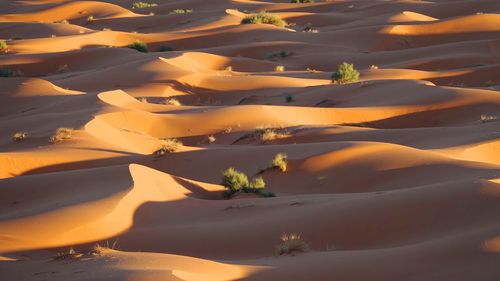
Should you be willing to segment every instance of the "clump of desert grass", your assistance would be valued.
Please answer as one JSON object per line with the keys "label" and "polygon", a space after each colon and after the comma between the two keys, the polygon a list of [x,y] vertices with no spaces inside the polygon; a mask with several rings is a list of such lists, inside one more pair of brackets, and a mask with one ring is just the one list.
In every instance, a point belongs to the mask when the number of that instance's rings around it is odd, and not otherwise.
{"label": "clump of desert grass", "polygon": [[287,170],[288,163],[287,156],[285,153],[277,153],[271,162],[271,166],[272,168],[276,168],[283,172],[286,172]]}
{"label": "clump of desert grass", "polygon": [[180,101],[174,98],[165,98],[162,102],[162,104],[176,106],[180,106],[183,104]]}
{"label": "clump of desert grass", "polygon": [[256,177],[249,181],[247,175],[239,171],[232,167],[231,167],[223,171],[222,184],[227,190],[223,194],[223,198],[229,198],[236,194],[241,192],[246,193],[253,193],[258,195],[261,197],[275,197],[274,193],[265,190],[266,183],[262,177]]}
{"label": "clump of desert grass", "polygon": [[8,46],[7,41],[4,40],[0,40],[0,53],[4,53],[8,51]]}
{"label": "clump of desert grass", "polygon": [[261,11],[258,13],[249,15],[244,18],[241,22],[243,24],[269,24],[274,25],[280,27],[285,27],[287,24],[287,22],[279,17],[279,16],[269,13],[265,11]]}
{"label": "clump of desert grass", "polygon": [[285,70],[285,66],[281,65],[279,65],[275,67],[275,71],[278,72],[284,72]]}
{"label": "clump of desert grass", "polygon": [[310,245],[301,239],[301,234],[294,233],[290,233],[290,234],[285,233],[280,237],[281,241],[280,244],[276,246],[276,253],[279,255],[293,255],[297,253],[302,253],[306,252],[310,250]]}
{"label": "clump of desert grass", "polygon": [[339,65],[338,64],[337,70],[333,73],[331,77],[333,83],[342,84],[344,84],[356,82],[359,80],[360,73],[355,69],[354,65],[346,62],[344,62]]}
{"label": "clump of desert grass", "polygon": [[71,247],[67,250],[62,252],[58,252],[54,257],[54,260],[62,260],[77,259],[83,257],[84,255],[83,253],[75,251],[76,250],[72,247]]}
{"label": "clump of desert grass", "polygon": [[191,13],[194,11],[191,9],[177,9],[173,10],[169,13],[172,14],[184,14]]}
{"label": "clump of desert grass", "polygon": [[498,116],[495,116],[486,114],[482,114],[480,117],[480,121],[481,123],[485,123],[492,122],[498,120]]}
{"label": "clump of desert grass", "polygon": [[20,132],[16,132],[12,137],[12,140],[16,142],[19,142],[24,140],[28,137],[28,133],[24,131]]}
{"label": "clump of desert grass", "polygon": [[294,101],[294,99],[292,95],[290,94],[289,94],[285,96],[285,101],[288,103],[290,103]]}
{"label": "clump of desert grass", "polygon": [[134,2],[132,5],[132,9],[139,9],[143,8],[154,7],[158,5],[155,3],[139,2]]}
{"label": "clump of desert grass", "polygon": [[290,3],[313,3],[316,1],[312,0],[291,0]]}
{"label": "clump of desert grass", "polygon": [[216,137],[213,135],[209,135],[207,138],[207,142],[210,144],[214,143],[216,141]]}
{"label": "clump of desert grass", "polygon": [[261,143],[266,143],[275,140],[289,137],[290,135],[289,131],[285,128],[267,128],[263,127],[265,128],[257,128],[253,135],[255,135],[257,139],[259,139]]}
{"label": "clump of desert grass", "polygon": [[129,48],[134,49],[140,52],[147,53],[149,52],[147,44],[143,42],[139,41],[135,41],[135,42],[127,46]]}
{"label": "clump of desert grass", "polygon": [[165,138],[167,139],[162,139],[162,141],[158,148],[154,153],[154,155],[159,156],[163,156],[169,153],[172,153],[178,151],[182,145],[181,141],[175,138]]}
{"label": "clump of desert grass", "polygon": [[54,144],[63,142],[63,141],[71,139],[74,130],[72,128],[68,128],[62,127],[60,128],[58,128],[54,134],[49,138],[49,142],[54,143]]}

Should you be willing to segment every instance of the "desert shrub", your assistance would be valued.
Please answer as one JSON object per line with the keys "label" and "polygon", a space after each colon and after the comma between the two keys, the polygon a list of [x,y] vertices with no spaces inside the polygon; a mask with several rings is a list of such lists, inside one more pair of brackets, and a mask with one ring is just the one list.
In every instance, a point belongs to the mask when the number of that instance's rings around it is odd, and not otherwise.
{"label": "desert shrub", "polygon": [[216,137],[213,135],[209,135],[207,139],[208,143],[210,143],[210,144],[215,142],[216,141]]}
{"label": "desert shrub", "polygon": [[241,23],[244,24],[271,24],[280,27],[284,27],[287,25],[286,21],[285,21],[279,17],[270,13],[264,12],[266,11],[262,11],[256,14],[249,15],[242,20]]}
{"label": "desert shrub", "polygon": [[337,70],[333,73],[331,77],[333,82],[336,83],[343,84],[347,83],[356,82],[359,80],[359,72],[355,69],[353,64],[348,64],[350,63],[343,62],[338,66]]}
{"label": "desert shrub", "polygon": [[14,77],[18,76],[17,72],[11,69],[0,69],[0,77]]}
{"label": "desert shrub", "polygon": [[281,237],[281,242],[276,248],[277,254],[280,255],[286,255],[293,254],[297,252],[305,252],[309,251],[310,248],[308,244],[301,239],[301,235],[293,233],[289,234],[284,233]]}
{"label": "desert shrub", "polygon": [[249,183],[248,178],[244,173],[240,172],[235,169],[231,167],[223,171],[222,185],[228,189],[231,190],[238,191],[249,186]]}
{"label": "desert shrub", "polygon": [[165,139],[162,139],[162,141],[158,148],[154,153],[157,156],[162,156],[168,153],[171,153],[177,151],[182,146],[182,142],[177,139],[173,138],[169,138]]}
{"label": "desert shrub", "polygon": [[0,52],[6,52],[8,48],[8,45],[6,41],[4,40],[0,40]]}
{"label": "desert shrub", "polygon": [[250,193],[254,193],[262,197],[275,197],[274,193],[264,190],[265,186],[265,180],[261,177],[253,178],[251,182],[249,182],[248,177],[243,173],[238,171],[231,167],[223,171],[222,184],[227,189],[225,193],[224,191],[223,197],[228,198],[235,194],[239,192]]}
{"label": "desert shrub", "polygon": [[312,0],[291,0],[290,4],[291,3],[313,3],[316,1]]}
{"label": "desert shrub", "polygon": [[50,137],[49,141],[52,143],[60,143],[64,141],[65,140],[71,139],[72,135],[74,130],[71,128],[67,128],[61,127],[56,130],[55,134]]}
{"label": "desert shrub", "polygon": [[132,6],[133,9],[138,8],[143,8],[154,7],[158,5],[155,3],[138,2],[134,2]]}
{"label": "desert shrub", "polygon": [[60,260],[75,259],[79,258],[83,256],[83,253],[77,252],[71,247],[66,251],[57,253],[55,257],[53,258],[56,260]]}
{"label": "desert shrub", "polygon": [[480,117],[480,121],[483,123],[493,122],[494,121],[498,120],[498,117],[496,116],[484,114],[483,113]]}
{"label": "desert shrub", "polygon": [[160,52],[173,51],[173,48],[172,47],[165,45],[161,45],[163,46],[160,46],[159,50]]}
{"label": "desert shrub", "polygon": [[259,177],[255,178],[250,182],[248,187],[251,189],[261,189],[265,188],[265,182],[263,178],[262,177]]}
{"label": "desert shrub", "polygon": [[290,95],[286,95],[285,99],[287,103],[293,102],[294,101],[293,96],[289,94]]}
{"label": "desert shrub", "polygon": [[139,41],[137,41],[133,43],[129,45],[128,44],[128,48],[134,49],[140,52],[146,53],[148,52],[148,48],[146,43]]}
{"label": "desert shrub", "polygon": [[165,98],[162,103],[167,105],[180,106],[182,105],[181,102],[174,98]]}
{"label": "desert shrub", "polygon": [[372,70],[376,70],[380,68],[376,65],[371,65],[370,68]]}
{"label": "desert shrub", "polygon": [[287,166],[288,162],[287,159],[287,155],[284,153],[277,153],[271,163],[271,167],[273,168],[277,168],[283,172],[286,172],[287,170]]}
{"label": "desert shrub", "polygon": [[274,140],[284,138],[289,136],[289,132],[285,129],[277,128],[264,128],[262,129],[257,129],[255,133],[263,144],[264,143]]}
{"label": "desert shrub", "polygon": [[284,72],[285,70],[285,66],[281,65],[279,65],[275,67],[275,71],[278,72]]}
{"label": "desert shrub", "polygon": [[92,16],[87,17],[87,21],[86,19],[87,23],[92,23],[94,20],[95,22],[95,20],[94,16],[90,15]]}
{"label": "desert shrub", "polygon": [[17,132],[12,136],[12,140],[16,142],[19,142],[24,140],[28,137],[28,133],[26,132]]}
{"label": "desert shrub", "polygon": [[177,9],[173,10],[169,13],[172,14],[182,14],[191,13],[194,11],[191,9]]}

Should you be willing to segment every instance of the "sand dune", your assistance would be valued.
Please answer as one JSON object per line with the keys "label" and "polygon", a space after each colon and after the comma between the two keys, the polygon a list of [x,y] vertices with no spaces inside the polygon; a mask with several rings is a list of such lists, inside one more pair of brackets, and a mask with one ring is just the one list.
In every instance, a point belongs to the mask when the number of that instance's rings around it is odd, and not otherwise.
{"label": "sand dune", "polygon": [[[120,0],[106,1],[45,0],[0,2],[0,37],[7,45],[0,55],[0,280],[286,280],[322,280],[497,281],[500,276],[500,191],[500,15],[500,4],[494,0],[373,1],[317,1],[313,3],[291,3],[287,1],[219,0],[148,1],[153,6],[132,8],[133,2]],[[276,197],[262,198],[263,192],[238,192],[227,200],[221,172],[230,167],[265,181],[265,189]],[[289,22],[285,27],[263,24],[240,24],[248,14],[265,10]],[[332,83],[332,74],[343,61],[353,63],[361,76],[351,83]],[[300,234],[302,250],[280,255],[276,248],[283,234]],[[278,153],[286,153],[286,172],[269,166]],[[144,42],[149,52],[139,52],[128,45]]]}

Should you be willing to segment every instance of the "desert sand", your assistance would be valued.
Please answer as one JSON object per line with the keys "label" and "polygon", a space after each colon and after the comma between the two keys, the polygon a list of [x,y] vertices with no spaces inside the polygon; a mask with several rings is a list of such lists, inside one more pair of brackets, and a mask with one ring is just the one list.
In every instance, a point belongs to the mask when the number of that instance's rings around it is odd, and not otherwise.
{"label": "desert sand", "polygon": [[[24,1],[0,1],[0,36],[7,44],[0,55],[0,69],[10,77],[0,77],[0,281],[87,280],[179,281],[210,280],[475,281],[500,281],[500,45],[500,2],[496,0],[442,0],[416,1],[336,0],[294,4],[286,0],[150,0],[151,7],[132,8],[133,1],[28,0]],[[223,197],[222,171],[230,167],[265,180],[265,189],[277,196],[266,198],[240,192],[228,199]],[[332,82],[332,74],[341,62],[351,62],[360,73],[359,81],[344,84]],[[264,10],[287,21],[285,28],[269,24],[241,24],[243,17]],[[299,234],[303,249],[282,254],[276,250],[283,234]],[[287,154],[287,171],[267,167],[278,152]],[[182,143],[170,151],[158,154],[164,139],[175,139]],[[127,47],[135,42],[146,43],[149,53]],[[57,128],[69,128],[54,139]]]}

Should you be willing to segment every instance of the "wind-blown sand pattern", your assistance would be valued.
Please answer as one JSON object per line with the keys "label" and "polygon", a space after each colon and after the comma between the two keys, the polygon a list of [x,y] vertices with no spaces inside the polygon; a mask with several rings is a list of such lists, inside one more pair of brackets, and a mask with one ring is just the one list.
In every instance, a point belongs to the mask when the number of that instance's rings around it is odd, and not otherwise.
{"label": "wind-blown sand pattern", "polygon": [[[286,3],[282,1],[224,0],[150,0],[157,6],[132,9],[132,1],[117,0],[107,1],[34,0],[0,2],[0,37],[8,43],[0,58],[0,69],[10,69],[13,77],[0,77],[0,280],[140,280],[212,280],[475,281],[500,281],[500,47],[500,4],[499,0],[319,1],[315,3]],[[230,167],[265,179],[266,189],[277,195],[271,198],[240,194],[223,200],[222,171]],[[283,233],[298,233],[310,249],[281,256],[275,251]],[[288,21],[288,27],[240,23],[246,14],[265,10]],[[331,82],[332,73],[343,61],[353,63],[361,74],[358,83],[338,84]],[[183,142],[179,149],[161,156],[154,154],[165,138],[175,138]],[[266,168],[277,153],[288,154],[287,172]],[[147,54],[126,47],[137,41],[147,43]],[[276,128],[272,138],[261,139],[262,128]],[[58,128],[73,128],[49,142]],[[192,9],[185,14],[170,13],[176,9]],[[26,132],[17,141],[13,141],[13,134]]]}

